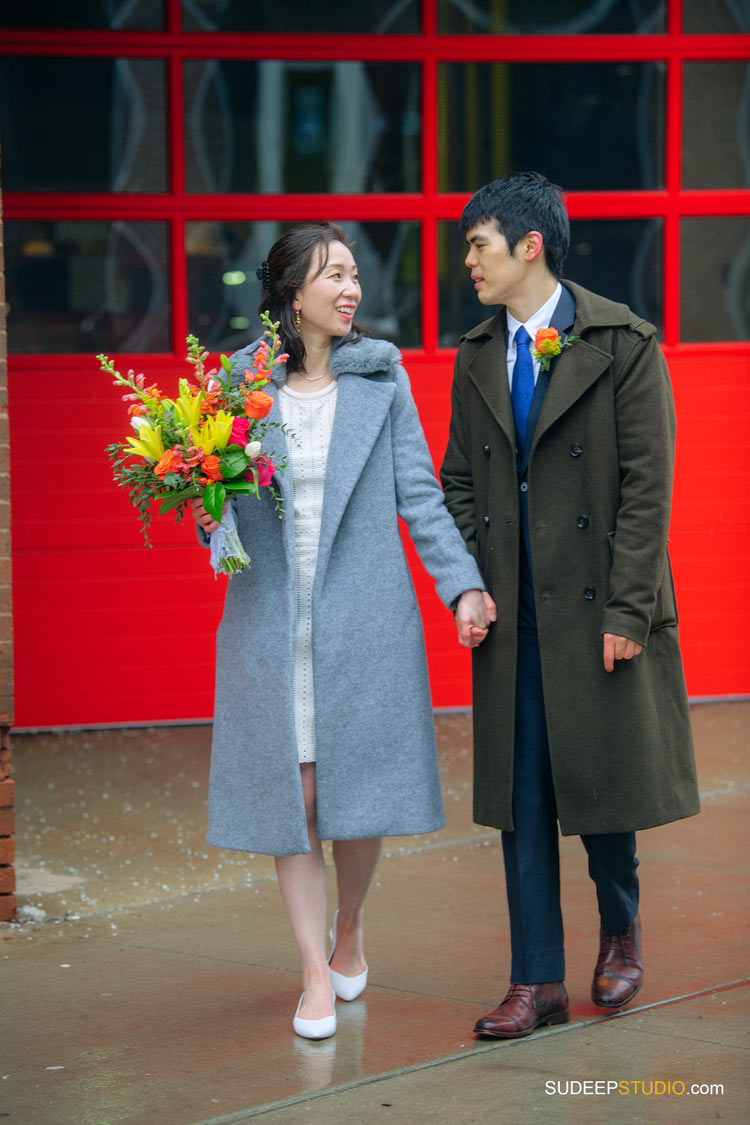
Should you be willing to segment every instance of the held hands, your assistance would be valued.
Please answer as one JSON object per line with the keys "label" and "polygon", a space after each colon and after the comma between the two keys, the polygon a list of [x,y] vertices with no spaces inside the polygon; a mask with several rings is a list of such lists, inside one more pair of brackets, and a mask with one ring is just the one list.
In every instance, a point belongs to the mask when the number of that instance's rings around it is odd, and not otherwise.
{"label": "held hands", "polygon": [[638,655],[642,652],[642,645],[626,637],[605,633],[603,637],[603,660],[605,670],[611,673],[614,669],[615,661],[622,660],[629,660]]}
{"label": "held hands", "polygon": [[475,648],[486,638],[490,624],[496,620],[497,616],[496,605],[488,592],[477,589],[471,589],[464,592],[460,598],[455,613],[455,619],[459,643],[465,647]]}
{"label": "held hands", "polygon": [[219,523],[211,517],[204,507],[202,499],[198,497],[191,500],[190,505],[191,510],[196,522],[205,532],[210,533],[219,527]]}

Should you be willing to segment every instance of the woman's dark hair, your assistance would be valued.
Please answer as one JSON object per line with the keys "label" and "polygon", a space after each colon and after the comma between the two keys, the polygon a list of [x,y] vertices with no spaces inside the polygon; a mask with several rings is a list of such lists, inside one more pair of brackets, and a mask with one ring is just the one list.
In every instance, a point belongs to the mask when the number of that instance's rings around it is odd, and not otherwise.
{"label": "woman's dark hair", "polygon": [[480,223],[494,220],[505,239],[512,254],[518,241],[533,229],[542,233],[546,265],[557,280],[561,277],[570,242],[569,220],[564,206],[562,189],[537,171],[512,174],[492,181],[478,190],[467,203],[460,220],[460,227],[464,234]]}
{"label": "woman's dark hair", "polygon": [[[318,274],[323,272],[328,260],[330,242],[338,241],[352,250],[344,230],[332,221],[296,226],[275,242],[257,273],[261,281],[261,296],[259,314],[267,310],[272,320],[280,323],[279,333],[284,351],[288,354],[287,368],[289,372],[304,370],[305,350],[301,337],[296,327],[293,303],[296,291],[303,286],[310,270],[317,248],[321,248]],[[346,341],[353,342],[367,333],[362,327],[354,323]]]}

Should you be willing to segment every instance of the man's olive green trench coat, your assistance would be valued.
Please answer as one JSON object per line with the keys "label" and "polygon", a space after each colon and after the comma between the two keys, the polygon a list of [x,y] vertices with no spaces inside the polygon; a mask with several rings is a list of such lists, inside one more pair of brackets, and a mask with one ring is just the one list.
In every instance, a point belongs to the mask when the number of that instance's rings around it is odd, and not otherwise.
{"label": "man's olive green trench coat", "polygon": [[[675,417],[668,372],[652,326],[621,306],[565,281],[576,302],[576,317],[570,332],[580,338],[555,359],[530,451],[526,481],[534,588],[549,747],[560,826],[563,835],[634,831],[695,814],[699,809],[690,723],[678,638],[677,614],[667,550],[674,453]],[[473,656],[475,784],[474,807],[476,822],[512,831],[512,779],[520,519],[520,484],[506,362],[506,313],[504,309],[463,337],[456,359],[450,435],[441,475],[449,507],[498,605],[498,621]],[[641,656],[604,671],[602,653],[604,632],[627,636],[644,646]]]}

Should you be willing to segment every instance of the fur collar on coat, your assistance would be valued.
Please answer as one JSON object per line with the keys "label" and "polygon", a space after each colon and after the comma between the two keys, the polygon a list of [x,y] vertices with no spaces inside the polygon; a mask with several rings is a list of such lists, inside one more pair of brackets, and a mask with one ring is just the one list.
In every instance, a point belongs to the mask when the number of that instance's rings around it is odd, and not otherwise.
{"label": "fur collar on coat", "polygon": [[[401,364],[401,355],[397,347],[388,341],[367,337],[361,337],[353,342],[346,338],[335,342],[332,348],[330,365],[332,374],[336,377],[342,374],[352,374],[366,376],[378,373],[386,373]],[[263,337],[259,337],[249,345],[233,354],[231,361],[233,367],[242,370],[242,364],[255,352]],[[278,386],[284,385],[286,378],[286,365],[280,364],[272,371],[272,380]]]}

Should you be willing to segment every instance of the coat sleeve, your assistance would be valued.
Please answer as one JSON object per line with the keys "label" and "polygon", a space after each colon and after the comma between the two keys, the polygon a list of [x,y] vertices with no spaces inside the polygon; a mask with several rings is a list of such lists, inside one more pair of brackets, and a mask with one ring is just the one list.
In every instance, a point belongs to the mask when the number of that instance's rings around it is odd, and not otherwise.
{"label": "coat sleeve", "polygon": [[469,451],[470,445],[462,389],[462,382],[459,369],[460,352],[456,358],[451,397],[451,416],[448,442],[440,472],[447,506],[471,554],[476,558],[478,552],[476,514],[473,475]]}
{"label": "coat sleeve", "polygon": [[640,644],[646,644],[659,590],[665,577],[673,478],[675,431],[675,413],[667,365],[653,333],[646,338],[631,329],[635,343],[615,380],[615,410],[620,478],[620,500],[612,543],[612,560],[607,601],[603,612],[602,631],[628,637]]}
{"label": "coat sleeve", "polygon": [[467,589],[485,589],[477,564],[469,553],[445,504],[445,498],[435,475],[431,457],[422,429],[405,370],[398,366],[395,377],[395,391],[392,409],[392,433],[394,472],[398,513],[405,522],[423,565],[435,580],[438,596],[448,608]]}

